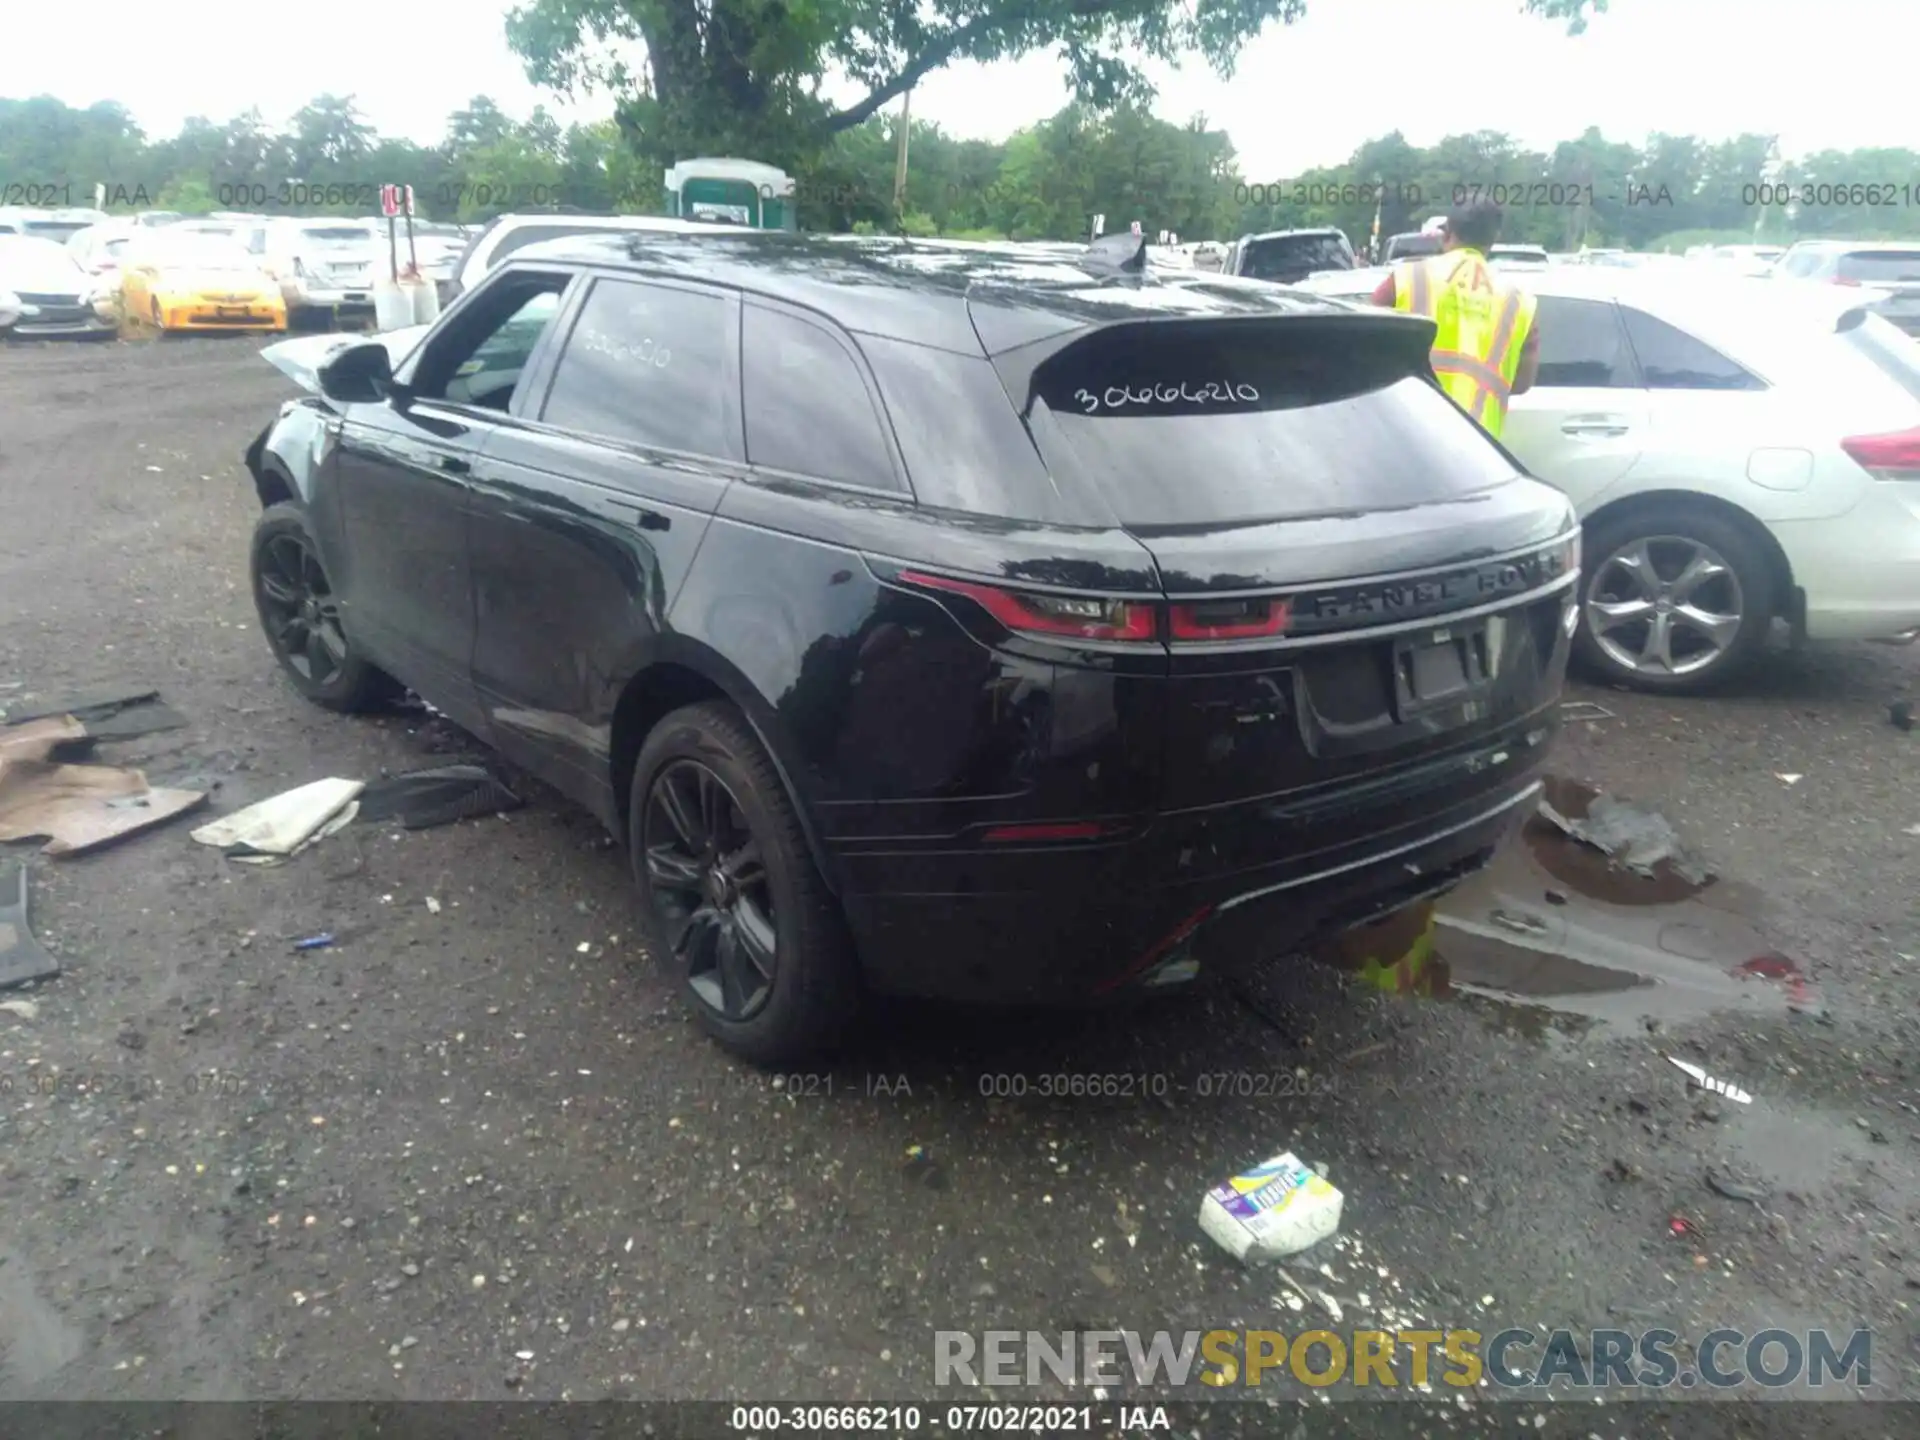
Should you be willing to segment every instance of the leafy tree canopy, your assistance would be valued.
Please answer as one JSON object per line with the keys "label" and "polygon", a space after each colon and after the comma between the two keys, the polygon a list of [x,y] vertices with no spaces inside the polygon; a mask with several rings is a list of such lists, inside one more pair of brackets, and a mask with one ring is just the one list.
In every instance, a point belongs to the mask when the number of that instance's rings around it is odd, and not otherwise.
{"label": "leafy tree canopy", "polygon": [[[832,0],[528,0],[508,15],[507,38],[535,82],[564,90],[604,87],[618,99],[621,129],[649,160],[662,164],[702,155],[743,155],[793,168],[809,163],[835,134],[860,125],[927,75],[957,61],[994,62],[1053,47],[1060,53],[1075,98],[1096,109],[1150,102],[1154,94],[1141,61],[1176,61],[1196,53],[1227,78],[1242,47],[1273,23],[1287,24],[1304,14],[1305,0]],[[1527,11],[1563,21],[1576,33],[1607,0],[1515,0]],[[842,77],[863,93],[852,104],[836,107],[822,93],[829,76]]]}

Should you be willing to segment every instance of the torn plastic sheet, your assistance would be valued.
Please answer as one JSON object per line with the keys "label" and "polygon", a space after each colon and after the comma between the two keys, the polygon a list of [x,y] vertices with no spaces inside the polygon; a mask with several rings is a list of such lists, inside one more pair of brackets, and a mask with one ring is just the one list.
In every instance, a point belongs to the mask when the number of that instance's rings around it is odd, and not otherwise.
{"label": "torn plastic sheet", "polygon": [[0,881],[0,990],[60,974],[59,962],[40,946],[29,927],[27,866],[19,865],[14,880]]}
{"label": "torn plastic sheet", "polygon": [[1568,817],[1543,798],[1538,805],[1539,814],[1567,834],[1603,852],[1622,867],[1649,877],[1663,861],[1676,875],[1693,884],[1704,884],[1712,873],[1685,852],[1673,827],[1663,816],[1604,794],[1594,795],[1583,818]]}
{"label": "torn plastic sheet", "polygon": [[289,790],[193,830],[193,840],[221,849],[230,859],[251,864],[280,864],[351,822],[357,812],[357,798],[364,788],[363,782],[331,777]]}

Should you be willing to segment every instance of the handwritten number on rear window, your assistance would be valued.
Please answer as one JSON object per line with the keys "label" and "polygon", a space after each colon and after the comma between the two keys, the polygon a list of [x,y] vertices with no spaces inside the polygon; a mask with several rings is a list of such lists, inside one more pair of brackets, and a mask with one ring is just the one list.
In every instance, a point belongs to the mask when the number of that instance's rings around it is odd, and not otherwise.
{"label": "handwritten number on rear window", "polygon": [[1076,391],[1074,397],[1086,414],[1096,413],[1103,407],[1114,411],[1130,405],[1143,406],[1183,401],[1188,404],[1208,404],[1256,403],[1261,399],[1258,390],[1248,383],[1208,382],[1197,386],[1191,381],[1178,384],[1148,384],[1136,389],[1126,386],[1110,386],[1099,396],[1083,388]]}

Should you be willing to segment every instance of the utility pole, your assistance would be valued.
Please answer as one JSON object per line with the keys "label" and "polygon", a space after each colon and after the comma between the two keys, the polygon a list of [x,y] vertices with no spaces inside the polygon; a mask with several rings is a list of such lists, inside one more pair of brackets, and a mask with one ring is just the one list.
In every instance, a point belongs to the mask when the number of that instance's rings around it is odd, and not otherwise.
{"label": "utility pole", "polygon": [[904,224],[910,126],[910,109],[911,87],[902,95],[902,108],[898,124],[896,166],[894,182],[893,207],[897,223]]}

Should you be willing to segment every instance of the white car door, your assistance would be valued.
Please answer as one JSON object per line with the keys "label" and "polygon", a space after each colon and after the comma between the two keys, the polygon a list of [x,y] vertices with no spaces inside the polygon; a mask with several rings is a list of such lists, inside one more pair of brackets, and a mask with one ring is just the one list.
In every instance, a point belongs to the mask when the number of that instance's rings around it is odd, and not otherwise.
{"label": "white car door", "polygon": [[1540,366],[1534,387],[1511,401],[1502,440],[1533,474],[1567,494],[1583,517],[1612,485],[1626,475],[1649,444],[1649,405],[1616,305],[1607,301],[1541,296],[1536,319],[1540,337]]}

